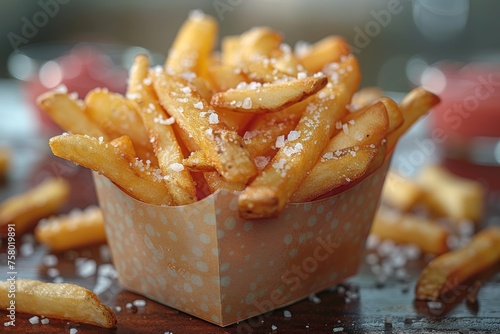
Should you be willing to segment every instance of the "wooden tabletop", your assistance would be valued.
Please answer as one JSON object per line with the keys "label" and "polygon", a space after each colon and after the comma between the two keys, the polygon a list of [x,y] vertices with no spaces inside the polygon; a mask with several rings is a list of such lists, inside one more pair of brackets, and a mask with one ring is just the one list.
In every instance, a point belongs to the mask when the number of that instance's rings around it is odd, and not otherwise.
{"label": "wooden tabletop", "polygon": [[[223,328],[216,326],[122,289],[109,266],[110,258],[107,246],[101,245],[52,255],[42,246],[35,242],[32,233],[16,238],[17,245],[16,266],[17,278],[29,278],[47,281],[61,281],[77,283],[90,289],[103,289],[99,295],[102,301],[116,311],[118,322],[116,327],[110,330],[53,319],[47,324],[31,325],[29,320],[33,315],[16,313],[16,327],[4,327],[3,323],[8,321],[6,310],[0,310],[0,333],[69,333],[71,328],[77,328],[79,333],[259,333],[493,333],[500,333],[500,276],[494,272],[488,273],[478,293],[476,303],[466,302],[467,285],[452,291],[440,308],[414,300],[414,285],[422,267],[430,258],[424,255],[394,267],[384,277],[365,261],[361,266],[358,274],[340,285],[292,305],[246,321]],[[0,182],[0,201],[37,183],[48,175],[62,176],[70,180],[74,189],[70,201],[61,211],[68,211],[74,207],[83,208],[96,202],[90,171],[54,157],[48,150],[46,134],[18,137],[14,132],[7,137],[0,137],[0,145],[8,144],[15,155],[15,160],[7,179]],[[5,280],[9,271],[7,267],[6,242],[2,242],[0,249],[0,279]],[[485,224],[499,223],[498,202],[498,196],[492,202]],[[95,269],[85,273],[77,272],[80,264],[87,261]],[[147,305],[127,307],[127,304],[144,298]]]}

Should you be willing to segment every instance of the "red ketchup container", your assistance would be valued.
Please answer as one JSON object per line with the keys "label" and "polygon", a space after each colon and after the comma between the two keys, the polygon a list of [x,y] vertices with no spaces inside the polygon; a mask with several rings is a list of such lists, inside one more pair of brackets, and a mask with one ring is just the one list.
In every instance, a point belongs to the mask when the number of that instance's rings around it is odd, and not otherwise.
{"label": "red ketchup container", "polygon": [[468,64],[446,63],[427,69],[422,76],[422,85],[427,89],[440,96],[442,102],[434,108],[431,114],[431,135],[436,144],[440,147],[444,165],[456,174],[480,181],[489,189],[500,190],[500,64],[488,63],[476,63]]}

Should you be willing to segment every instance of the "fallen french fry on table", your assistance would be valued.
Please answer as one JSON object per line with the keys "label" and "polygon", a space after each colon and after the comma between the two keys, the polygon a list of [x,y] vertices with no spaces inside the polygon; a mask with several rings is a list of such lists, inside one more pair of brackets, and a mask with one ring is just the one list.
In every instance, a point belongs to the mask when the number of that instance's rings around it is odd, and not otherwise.
{"label": "fallen french fry on table", "polygon": [[382,239],[389,239],[401,244],[416,244],[422,251],[434,254],[442,254],[449,250],[447,242],[450,233],[443,227],[435,222],[424,217],[420,217],[413,214],[402,214],[388,209],[380,208],[375,216],[370,233]]}
{"label": "fallen french fry on table", "polygon": [[15,307],[18,312],[36,315],[42,315],[48,318],[55,318],[74,322],[83,323],[108,328],[113,328],[117,322],[115,313],[108,307],[102,304],[98,297],[91,291],[83,287],[74,284],[64,283],[45,283],[37,280],[23,279],[18,278],[14,281],[4,281],[0,282],[0,307],[4,310],[8,308],[12,299],[9,298],[12,284],[15,284]]}
{"label": "fallen french fry on table", "polygon": [[403,212],[409,211],[411,209],[420,201],[424,195],[424,189],[411,179],[402,177],[394,172],[389,172],[386,177],[381,196],[382,202]]}
{"label": "fallen french fry on table", "polygon": [[53,252],[61,252],[66,250],[75,249],[91,245],[105,243],[106,239],[103,216],[99,207],[89,207],[84,210],[74,210],[67,214],[56,216],[41,220],[37,225],[35,229],[35,237],[38,242],[48,247]]}
{"label": "fallen french fry on table", "polygon": [[0,204],[0,227],[2,231],[6,231],[9,224],[14,224],[18,235],[21,235],[32,227],[41,219],[55,213],[65,204],[69,197],[71,188],[69,182],[61,178],[49,178],[27,191],[9,198]]}
{"label": "fallen french fry on table", "polygon": [[466,246],[456,250],[439,256],[434,259],[425,267],[418,280],[415,289],[416,299],[421,300],[426,300],[437,301],[449,291],[455,289],[459,285],[476,276],[482,273],[496,264],[500,261],[500,227],[490,227],[476,234]]}
{"label": "fallen french fry on table", "polygon": [[477,223],[480,219],[484,211],[485,192],[481,184],[475,181],[459,177],[439,166],[425,166],[419,173],[417,177],[417,182],[425,191],[425,196],[421,197],[425,205],[435,214],[451,218],[457,220],[469,220]]}

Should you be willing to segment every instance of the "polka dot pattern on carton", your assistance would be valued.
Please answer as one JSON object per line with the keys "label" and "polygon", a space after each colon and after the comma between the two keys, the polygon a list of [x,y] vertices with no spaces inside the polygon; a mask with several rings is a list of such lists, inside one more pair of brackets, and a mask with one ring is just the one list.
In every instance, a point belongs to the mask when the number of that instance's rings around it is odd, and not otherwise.
{"label": "polka dot pattern on carton", "polygon": [[357,185],[340,194],[310,203],[289,205],[279,218],[254,221],[242,220],[237,215],[237,195],[223,191],[219,192],[191,205],[179,207],[162,207],[150,205],[132,199],[102,175],[93,174],[99,199],[105,217],[108,240],[113,259],[121,282],[125,288],[172,307],[219,325],[227,325],[282,306],[307,297],[338,283],[355,273],[359,265],[388,164]]}

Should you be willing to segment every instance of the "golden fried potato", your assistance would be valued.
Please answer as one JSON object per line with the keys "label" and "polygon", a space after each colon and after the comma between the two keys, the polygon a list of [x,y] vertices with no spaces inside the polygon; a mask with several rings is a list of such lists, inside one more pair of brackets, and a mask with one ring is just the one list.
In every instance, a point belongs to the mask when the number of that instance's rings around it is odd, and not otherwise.
{"label": "golden fried potato", "polygon": [[[11,300],[15,301],[16,310],[20,312],[36,315],[43,315],[49,318],[55,318],[74,322],[83,323],[108,328],[113,328],[117,321],[116,316],[110,308],[102,304],[98,297],[91,291],[83,287],[74,284],[64,283],[46,283],[35,280],[17,278],[15,281],[6,281],[0,282],[0,308],[5,309],[10,306]],[[13,284],[15,284],[15,299],[8,298]]]}
{"label": "golden fried potato", "polygon": [[447,293],[476,275],[478,275],[495,265],[500,261],[500,227],[490,227],[476,234],[467,245],[459,249],[439,256],[434,259],[425,267],[418,280],[415,289],[416,300],[428,300],[437,301]]}
{"label": "golden fried potato", "polygon": [[28,230],[35,225],[38,220],[55,213],[65,204],[69,197],[71,189],[69,182],[61,178],[47,178],[39,184],[23,193],[14,196],[9,198],[0,204],[0,227],[1,231],[7,231],[7,224],[15,224],[17,234],[20,235]]}
{"label": "golden fried potato", "polygon": [[105,243],[106,239],[103,216],[99,207],[89,207],[84,210],[74,210],[67,214],[51,217],[40,221],[35,230],[35,237],[38,242],[46,246],[53,252],[61,252],[66,250],[75,249],[91,245]]}

